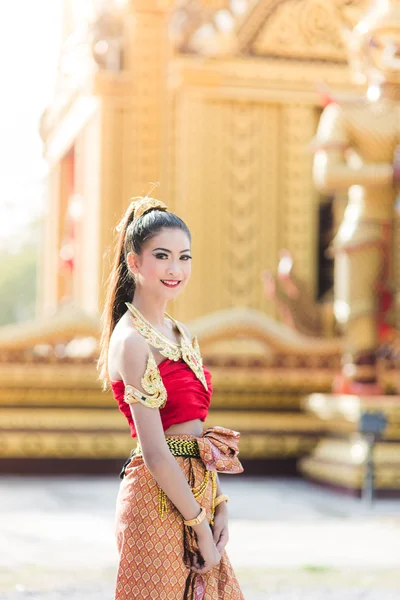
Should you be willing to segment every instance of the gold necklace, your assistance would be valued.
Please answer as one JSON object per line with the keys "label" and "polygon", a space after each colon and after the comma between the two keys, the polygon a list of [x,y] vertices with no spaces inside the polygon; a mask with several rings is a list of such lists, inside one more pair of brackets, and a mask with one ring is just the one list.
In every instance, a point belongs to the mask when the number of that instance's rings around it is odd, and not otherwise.
{"label": "gold necklace", "polygon": [[160,332],[148,321],[144,317],[137,308],[130,303],[125,303],[132,315],[132,321],[135,328],[146,340],[152,346],[159,350],[161,355],[171,360],[176,361],[182,358],[208,391],[208,388],[203,369],[203,365],[199,346],[197,338],[193,337],[192,344],[178,322],[167,313],[165,315],[176,327],[180,333],[181,339],[180,345],[172,341]]}

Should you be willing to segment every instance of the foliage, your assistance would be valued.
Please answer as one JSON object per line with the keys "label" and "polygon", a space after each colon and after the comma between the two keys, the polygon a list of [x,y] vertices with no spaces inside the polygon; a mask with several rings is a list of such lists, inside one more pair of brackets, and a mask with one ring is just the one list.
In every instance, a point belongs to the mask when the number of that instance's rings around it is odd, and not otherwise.
{"label": "foliage", "polygon": [[37,285],[37,278],[39,258],[39,248],[38,235],[40,226],[39,221],[31,224],[29,234],[16,248],[1,248],[0,273],[0,326],[11,323],[29,320],[35,317],[36,313]]}

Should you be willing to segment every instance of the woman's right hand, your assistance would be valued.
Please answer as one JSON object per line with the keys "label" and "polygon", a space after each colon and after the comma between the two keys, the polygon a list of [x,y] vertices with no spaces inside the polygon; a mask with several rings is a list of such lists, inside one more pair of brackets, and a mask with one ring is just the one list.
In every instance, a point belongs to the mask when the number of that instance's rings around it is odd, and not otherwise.
{"label": "woman's right hand", "polygon": [[201,557],[196,556],[194,557],[191,569],[194,572],[201,575],[211,571],[213,567],[220,563],[221,556],[215,544],[211,529],[207,522],[207,529],[203,528],[197,530],[197,526],[195,529],[197,537],[198,546]]}

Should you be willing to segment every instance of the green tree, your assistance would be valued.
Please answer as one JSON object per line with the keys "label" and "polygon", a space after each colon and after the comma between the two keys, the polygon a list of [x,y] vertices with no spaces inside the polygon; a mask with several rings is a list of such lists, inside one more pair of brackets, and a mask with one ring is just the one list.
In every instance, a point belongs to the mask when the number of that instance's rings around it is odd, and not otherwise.
{"label": "green tree", "polygon": [[12,323],[33,319],[36,313],[37,285],[37,279],[39,256],[39,239],[40,221],[32,223],[26,236],[17,248],[3,248],[1,252],[0,269],[0,326]]}

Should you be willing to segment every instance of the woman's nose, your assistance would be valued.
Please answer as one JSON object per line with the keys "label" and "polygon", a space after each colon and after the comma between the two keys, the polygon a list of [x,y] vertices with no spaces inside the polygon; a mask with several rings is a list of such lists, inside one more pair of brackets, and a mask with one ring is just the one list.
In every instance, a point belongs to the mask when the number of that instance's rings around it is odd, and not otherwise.
{"label": "woman's nose", "polygon": [[173,275],[174,275],[178,276],[180,273],[180,267],[179,263],[175,262],[173,262],[169,264],[168,270],[168,274],[172,276]]}

